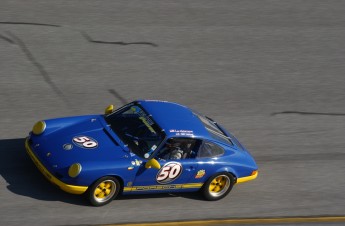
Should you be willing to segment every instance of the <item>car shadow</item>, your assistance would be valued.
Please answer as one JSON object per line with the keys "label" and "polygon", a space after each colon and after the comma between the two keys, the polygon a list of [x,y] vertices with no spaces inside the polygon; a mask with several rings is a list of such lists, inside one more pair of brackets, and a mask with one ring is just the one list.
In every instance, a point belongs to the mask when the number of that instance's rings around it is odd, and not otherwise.
{"label": "car shadow", "polygon": [[7,189],[17,195],[26,196],[34,199],[48,201],[59,201],[77,205],[88,205],[88,203],[82,196],[65,193],[50,183],[39,171],[26,153],[25,146],[25,139],[7,139],[5,140],[0,140],[0,174],[7,183]]}
{"label": "car shadow", "polygon": [[178,192],[174,193],[166,193],[148,194],[138,194],[122,195],[115,199],[120,200],[139,199],[145,199],[164,198],[173,198],[180,197],[188,199],[199,200],[205,200],[202,196],[202,195],[197,192],[191,192],[193,193],[187,192]]}
{"label": "car shadow", "polygon": [[[81,195],[75,195],[69,194],[52,185],[39,171],[26,153],[25,148],[25,139],[22,138],[18,139],[8,139],[0,140],[0,174],[7,183],[7,189],[11,192],[18,195],[25,196],[38,200],[49,201],[59,201],[76,205],[87,206],[89,205],[88,201]],[[189,199],[203,200],[201,196],[197,193],[175,193],[171,194],[166,193],[162,194],[131,195],[122,195],[117,198],[121,200],[130,199],[166,198],[183,197]]]}

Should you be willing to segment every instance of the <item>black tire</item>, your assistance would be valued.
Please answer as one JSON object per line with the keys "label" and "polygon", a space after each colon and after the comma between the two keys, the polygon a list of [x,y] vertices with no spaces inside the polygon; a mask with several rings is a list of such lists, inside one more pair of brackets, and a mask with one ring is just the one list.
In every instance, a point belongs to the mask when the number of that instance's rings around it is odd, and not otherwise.
{"label": "black tire", "polygon": [[224,198],[231,190],[234,184],[235,180],[232,174],[225,172],[221,172],[223,173],[218,173],[212,176],[207,180],[202,189],[202,193],[206,200],[215,201]]}
{"label": "black tire", "polygon": [[87,197],[91,204],[95,206],[101,206],[105,205],[109,203],[118,195],[121,188],[121,186],[119,182],[116,178],[107,176],[99,179],[92,184],[89,188],[87,193]]}

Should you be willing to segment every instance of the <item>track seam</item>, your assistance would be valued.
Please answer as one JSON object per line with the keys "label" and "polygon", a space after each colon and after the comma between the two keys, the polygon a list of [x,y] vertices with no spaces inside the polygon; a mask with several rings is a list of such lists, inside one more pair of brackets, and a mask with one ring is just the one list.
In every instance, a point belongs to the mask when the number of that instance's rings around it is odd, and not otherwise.
{"label": "track seam", "polygon": [[7,34],[11,37],[15,44],[19,47],[26,57],[31,64],[35,66],[43,78],[44,80],[52,89],[63,101],[69,105],[69,101],[68,100],[64,95],[63,93],[58,87],[52,80],[48,73],[45,69],[42,64],[39,63],[25,44],[20,38],[10,32],[7,32]]}

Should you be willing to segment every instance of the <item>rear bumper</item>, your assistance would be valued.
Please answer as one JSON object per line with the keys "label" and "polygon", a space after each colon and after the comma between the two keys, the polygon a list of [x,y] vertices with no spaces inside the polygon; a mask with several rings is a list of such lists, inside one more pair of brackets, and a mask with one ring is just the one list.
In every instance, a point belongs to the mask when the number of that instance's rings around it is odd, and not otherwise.
{"label": "rear bumper", "polygon": [[89,188],[86,186],[78,186],[66,184],[61,181],[51,174],[44,166],[35,155],[31,149],[31,148],[28,142],[28,139],[26,139],[25,143],[25,147],[28,154],[36,166],[47,179],[52,183],[56,185],[61,189],[66,192],[73,194],[82,194]]}
{"label": "rear bumper", "polygon": [[256,179],[258,175],[258,171],[257,170],[255,171],[254,172],[251,176],[249,176],[237,178],[237,182],[235,183],[241,183]]}

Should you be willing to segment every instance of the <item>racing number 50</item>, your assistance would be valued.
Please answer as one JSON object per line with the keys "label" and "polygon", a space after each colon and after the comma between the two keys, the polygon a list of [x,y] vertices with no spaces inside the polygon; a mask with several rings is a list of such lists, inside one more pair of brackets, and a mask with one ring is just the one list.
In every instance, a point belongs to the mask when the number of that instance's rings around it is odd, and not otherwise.
{"label": "racing number 50", "polygon": [[158,183],[165,184],[171,182],[179,177],[182,171],[182,167],[180,163],[176,162],[169,162],[162,167],[157,174],[156,179]]}
{"label": "racing number 50", "polygon": [[80,136],[78,137],[74,137],[73,140],[75,142],[82,145],[83,147],[88,148],[93,148],[97,146],[97,142],[96,142],[93,140],[85,136]]}

